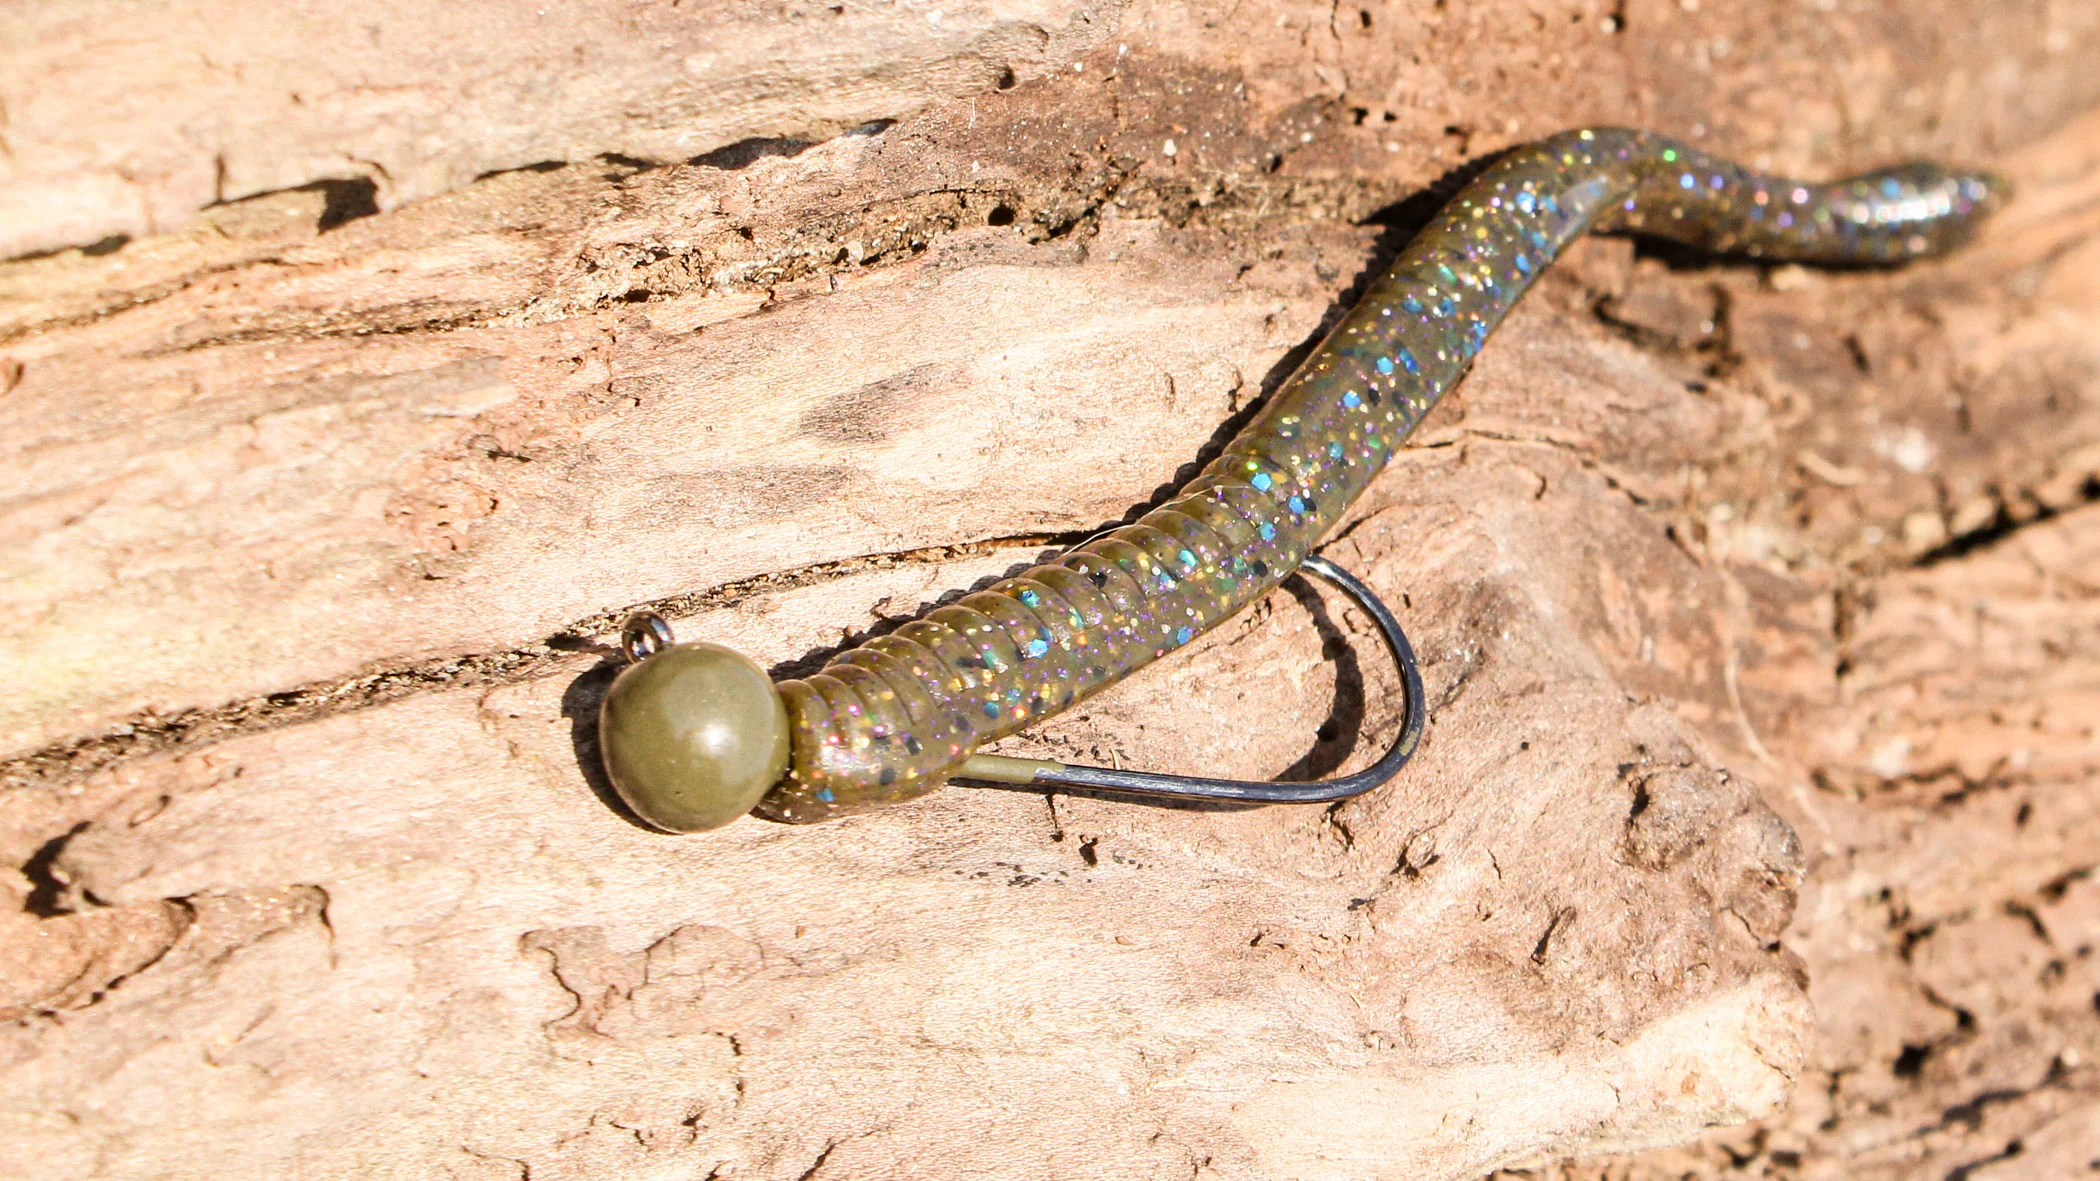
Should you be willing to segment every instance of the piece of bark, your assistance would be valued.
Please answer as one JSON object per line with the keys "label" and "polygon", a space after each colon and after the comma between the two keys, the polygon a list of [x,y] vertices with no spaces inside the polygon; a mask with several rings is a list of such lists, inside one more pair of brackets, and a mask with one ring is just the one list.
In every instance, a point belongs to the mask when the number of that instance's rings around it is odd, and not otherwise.
{"label": "piece of bark", "polygon": [[[83,915],[180,904],[197,924],[152,970],[13,1033],[6,1106],[77,1114],[49,1154],[98,1153],[103,1173],[359,1171],[392,1159],[426,1170],[508,1158],[550,1177],[668,1168],[795,1176],[812,1166],[869,1177],[929,1168],[988,1175],[1469,1176],[1517,1154],[1670,1141],[1780,1102],[1809,1016],[1787,957],[1768,949],[1785,923],[1798,854],[1789,831],[1666,708],[1629,699],[1596,651],[1585,571],[1607,567],[1678,589],[1684,604],[1649,624],[1697,676],[1718,585],[1604,483],[1552,448],[1490,443],[1409,454],[1335,552],[1381,585],[1405,587],[1439,723],[1406,787],[1332,809],[1187,812],[1019,793],[950,791],[908,807],[809,830],[745,822],[700,840],[664,839],[621,821],[577,779],[573,724],[603,684],[587,656],[512,686],[431,694],[103,773],[52,806],[96,815],[49,860]],[[1036,743],[1119,761],[1255,775],[1376,741],[1394,722],[1390,672],[1320,654],[1371,638],[1352,610],[1279,596],[1268,607],[1039,734]],[[749,599],[680,624],[774,661],[829,642],[873,600],[904,608],[983,565],[902,568]],[[1367,699],[1323,752],[1317,729],[1339,682],[1344,700]],[[270,927],[244,919],[265,897],[319,900]],[[1267,722],[1235,741],[1209,721],[1223,715]],[[136,1107],[145,1071],[167,1103]]]}
{"label": "piece of bark", "polygon": [[[1371,254],[1369,234],[1324,223],[1371,212],[1450,160],[1440,130],[1289,96],[1274,73],[1297,40],[1263,25],[1260,56],[1240,66],[1105,47],[1080,70],[736,170],[698,164],[642,172],[593,165],[501,175],[406,210],[314,235],[313,193],[220,208],[185,238],[15,264],[0,281],[13,393],[4,402],[6,662],[25,671],[0,689],[0,749],[18,753],[112,727],[158,734],[168,717],[300,688],[327,695],[360,676],[421,676],[460,657],[519,651],[642,600],[842,558],[1021,533],[1088,529],[1155,492],[1229,413],[1252,397]],[[1584,34],[1561,60],[1535,63],[1534,88],[1498,83],[1497,102],[1547,128],[1603,103],[1625,52],[1656,70],[1672,44]],[[1505,44],[1467,26],[1431,20],[1421,35],[1475,53],[1453,86],[1485,85]],[[1345,63],[1369,79],[1400,69],[1373,22],[1346,41]],[[1140,9],[1129,24],[1171,48],[1187,44],[1189,13]],[[1659,103],[1693,110],[1720,71],[1659,77]],[[675,439],[738,460],[695,469]],[[990,505],[976,491],[994,472],[1013,495]],[[1519,136],[1507,127],[1465,141],[1474,152]],[[896,402],[878,434],[867,418],[883,398]],[[125,634],[122,646],[79,642],[98,630]],[[1823,35],[1868,36],[1867,26],[1840,21]],[[1650,121],[1620,93],[1619,118]],[[1126,224],[1096,240],[1104,215]]]}
{"label": "piece of bark", "polygon": [[949,2],[936,11],[884,4],[691,5],[553,0],[529,6],[485,2],[390,0],[320,8],[238,0],[194,8],[80,2],[14,5],[0,15],[0,102],[5,114],[7,172],[0,174],[0,256],[185,229],[204,206],[315,184],[337,219],[454,189],[488,173],[610,156],[662,163],[711,155],[728,165],[795,150],[871,121],[899,118],[945,98],[1005,87],[1061,67],[1111,34],[1118,4]]}
{"label": "piece of bark", "polygon": [[[18,569],[31,590],[13,603],[9,660],[37,673],[7,689],[10,746],[39,745],[81,725],[80,709],[114,720],[147,708],[163,713],[389,664],[528,643],[620,606],[783,569],[968,540],[1072,530],[1116,515],[1173,475],[1317,311],[1306,307],[1271,325],[1284,301],[1258,283],[1234,286],[1229,264],[1167,268],[1160,259],[1084,266],[1069,244],[1030,245],[1008,230],[954,234],[916,260],[753,316],[761,300],[701,294],[626,314],[373,339],[351,336],[167,351],[148,349],[132,363],[22,351],[26,373],[13,406],[30,413],[61,389],[82,392],[71,417],[19,425],[15,480],[53,490],[25,497]],[[176,331],[214,313],[196,287],[109,325],[157,316]],[[427,247],[501,286],[500,260],[445,235]],[[288,311],[294,293],[267,282],[222,315],[229,325],[258,303]],[[369,272],[323,266],[286,281],[332,293]],[[88,625],[131,635],[119,651],[60,639]],[[845,142],[779,165],[801,171],[865,149]],[[116,438],[77,425],[103,414],[142,415]],[[1115,455],[1101,444],[1124,431],[1172,441]],[[124,554],[114,567],[82,569],[79,558],[96,549]],[[994,479],[1011,492],[995,510],[976,491]],[[1158,239],[1143,226],[1123,235],[1132,248]],[[418,265],[383,248],[384,266]]]}
{"label": "piece of bark", "polygon": [[[1802,835],[1809,870],[1800,911],[1785,940],[1807,962],[1819,1024],[1802,1084],[1786,1113],[1687,1148],[1637,1158],[1544,1167],[1514,1175],[1588,1181],[1714,1181],[1775,1175],[1820,1180],[2079,1176],[2089,1169],[2100,1102],[2100,736],[2100,522],[2087,472],[2092,408],[2100,402],[2100,302],[2088,260],[2100,228],[2100,126],[2088,117],[2041,151],[2023,202],[1978,255],[1983,284],[1934,307],[1952,329],[1969,426],[1917,390],[1949,381],[1943,361],[1914,366],[1886,412],[1914,415],[1920,473],[1840,430],[1831,436],[1854,467],[1801,466],[1805,529],[1882,568],[1835,572],[1829,592],[1766,577],[1747,583],[1765,659],[1744,672],[1748,713],[1786,768],[1767,783],[1770,799]],[[1905,558],[1889,536],[1867,539],[1933,502],[1906,498],[1904,487],[1985,489],[1993,506],[1935,550]],[[1784,360],[1794,332],[1817,332],[1797,315],[1786,332],[1738,333],[1752,367],[1792,384],[1814,367]],[[1901,367],[1921,340],[1915,308],[1879,318],[1908,326],[1866,338],[1868,411],[1880,366]],[[1708,522],[1710,542],[1728,548],[1762,547],[1776,535],[1812,554],[1825,547],[1758,518]],[[1791,418],[1794,437],[1847,408],[1831,382],[1832,404]],[[1827,290],[1828,280],[1809,278],[1794,290]]]}
{"label": "piece of bark", "polygon": [[[2076,459],[2099,418],[2079,395],[2094,301],[2054,264],[2085,247],[2078,124],[2044,139],[2100,86],[2064,55],[2100,32],[2004,6],[1804,12],[1636,5],[1551,11],[1136,5],[1075,69],[979,94],[793,154],[647,168],[615,160],[504,174],[340,225],[325,188],[215,206],[187,233],[0,267],[8,593],[5,836],[23,913],[0,928],[13,970],[0,1135],[45,1176],[489,1175],[1471,1177],[1510,1160],[1672,1143],[1779,1105],[1809,1052],[1810,1012],[1787,934],[1802,851],[1757,789],[1822,840],[1797,801],[1838,698],[1837,563],[1902,558],[1881,541],[1941,504],[1907,429],[1961,477],[2076,506]],[[694,842],[641,833],[593,795],[588,717],[605,672],[543,640],[599,632],[640,603],[785,668],[1144,502],[1275,377],[1394,238],[1358,221],[1484,150],[1600,115],[1710,138],[1731,152],[1821,173],[1920,152],[1980,158],[2011,142],[2028,201],[1978,253],[1895,275],[1838,275],[1765,302],[1758,273],[1662,274],[1617,243],[1587,244],[1526,305],[1329,547],[1397,602],[1422,654],[1438,720],[1405,783],[1331,810],[1229,813],[963,790],[824,829],[740,825]],[[1353,611],[1291,592],[1010,749],[1221,774],[1317,773],[1369,757],[1398,713]],[[1821,476],[1797,456],[1834,406],[1976,363],[2000,422],[2048,412],[2051,429],[1963,451],[1957,415],[1919,418],[1855,459],[1866,493],[1788,518]],[[2088,903],[2071,880],[2025,885],[2067,931]],[[1793,935],[1820,950],[1877,917],[1869,908]],[[1959,65],[1974,36],[1992,37],[2009,68],[1974,76]],[[1946,1020],[1900,1005],[1898,1040],[1945,1036]],[[1787,362],[1795,336],[1852,367]],[[1719,341],[1672,329],[1711,305]]]}
{"label": "piece of bark", "polygon": [[1811,870],[1801,913],[1786,940],[1808,962],[1819,1028],[1802,1086],[1788,1112],[1763,1124],[1645,1159],[1539,1171],[1554,1178],[1722,1179],[1778,1174],[1813,1179],[2078,1177],[2095,1158],[2100,1088],[2100,748],[2099,666],[2100,610],[2093,595],[2100,512],[2091,506],[2013,532],[1972,552],[1873,580],[1847,629],[1848,693],[1809,737],[1837,737],[1806,748],[1816,783],[1773,798],[1803,834]]}

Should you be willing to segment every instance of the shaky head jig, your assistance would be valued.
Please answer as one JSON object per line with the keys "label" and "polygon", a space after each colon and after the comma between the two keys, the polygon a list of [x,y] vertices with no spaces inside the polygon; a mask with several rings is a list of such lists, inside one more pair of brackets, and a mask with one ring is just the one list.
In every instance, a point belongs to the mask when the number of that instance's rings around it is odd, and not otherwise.
{"label": "shaky head jig", "polygon": [[[715,644],[672,644],[668,624],[651,613],[632,615],[623,629],[623,645],[632,663],[615,682],[601,709],[600,738],[609,779],[636,814],[657,827],[680,832],[711,830],[751,810],[783,775],[789,760],[786,703],[762,670],[747,658]],[[1337,587],[1370,616],[1398,669],[1407,710],[1397,737],[1382,758],[1352,775],[1307,783],[1224,780],[978,754],[961,762],[953,782],[1025,788],[1064,787],[1141,797],[1251,804],[1330,802],[1371,791],[1396,775],[1417,750],[1428,715],[1416,658],[1396,618],[1365,584],[1324,558],[1312,555],[1300,567]]]}

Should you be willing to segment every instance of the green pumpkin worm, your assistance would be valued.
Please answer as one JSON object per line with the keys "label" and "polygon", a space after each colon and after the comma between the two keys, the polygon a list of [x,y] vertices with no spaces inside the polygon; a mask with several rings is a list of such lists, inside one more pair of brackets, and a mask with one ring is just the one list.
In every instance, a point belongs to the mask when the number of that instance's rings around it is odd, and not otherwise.
{"label": "green pumpkin worm", "polygon": [[1354,502],[1439,398],[1462,378],[1485,341],[1533,281],[1575,237],[1592,230],[1632,231],[1753,259],[1879,264],[1939,253],[1961,243],[2006,194],[1999,179],[1915,163],[1823,185],[1761,176],[1645,131],[1585,128],[1509,151],[1447,204],[1214,461],[1167,503],[1060,556],[842,652],[813,676],[774,683],[751,661],[712,644],[675,644],[633,664],[618,677],[601,710],[600,741],[611,783],[642,818],[674,832],[711,829],[749,811],[802,824],[913,798],[938,787],[981,746],[1065,709],[1186,643],[1275,588]]}

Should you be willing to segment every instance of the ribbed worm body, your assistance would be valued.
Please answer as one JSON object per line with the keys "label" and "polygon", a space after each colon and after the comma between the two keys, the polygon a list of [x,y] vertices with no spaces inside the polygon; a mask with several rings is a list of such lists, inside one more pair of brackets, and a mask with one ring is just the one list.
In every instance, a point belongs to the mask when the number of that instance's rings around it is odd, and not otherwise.
{"label": "ribbed worm body", "polygon": [[1194,638],[1275,587],[1368,485],[1426,413],[1457,381],[1517,299],[1573,238],[1591,230],[1633,230],[1721,252],[1816,262],[1887,262],[1936,253],[1959,243],[2000,196],[1990,178],[1913,164],[1823,186],[1764,177],[1645,132],[1601,129],[1569,132],[1510,152],[1458,193],[1214,462],[1168,503],[1059,557],[842,653],[815,676],[779,683],[792,730],[789,772],[758,808],[778,820],[811,822],[918,795],[939,786],[978,746],[1070,706]]}

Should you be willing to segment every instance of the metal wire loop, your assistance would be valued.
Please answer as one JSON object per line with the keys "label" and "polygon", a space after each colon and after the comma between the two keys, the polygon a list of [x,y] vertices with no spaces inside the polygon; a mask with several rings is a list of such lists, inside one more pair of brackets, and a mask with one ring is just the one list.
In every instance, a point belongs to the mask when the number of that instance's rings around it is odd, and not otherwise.
{"label": "metal wire loop", "polygon": [[638,662],[673,644],[675,640],[670,624],[654,612],[643,611],[630,614],[622,623],[620,635],[620,647],[630,662]]}
{"label": "metal wire loop", "polygon": [[982,786],[1017,787],[1070,786],[1114,793],[1183,800],[1232,801],[1246,803],[1325,803],[1369,792],[1394,777],[1414,754],[1426,729],[1427,707],[1415,655],[1395,616],[1362,581],[1322,557],[1310,556],[1299,567],[1335,586],[1370,614],[1397,666],[1407,703],[1406,714],[1396,741],[1377,762],[1353,774],[1306,784],[1216,779],[1078,765],[993,755],[976,755],[964,763],[953,781]]}

